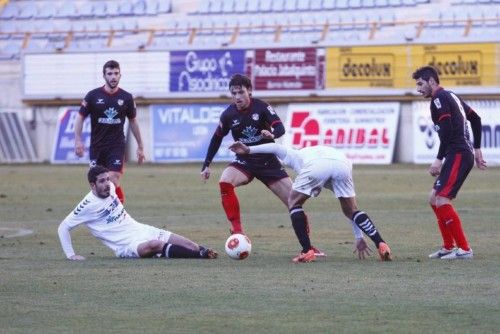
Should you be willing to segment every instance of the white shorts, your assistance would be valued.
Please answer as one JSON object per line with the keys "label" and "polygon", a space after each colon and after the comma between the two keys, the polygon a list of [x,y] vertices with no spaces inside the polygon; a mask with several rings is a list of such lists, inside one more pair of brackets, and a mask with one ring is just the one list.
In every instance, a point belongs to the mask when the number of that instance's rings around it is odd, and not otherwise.
{"label": "white shorts", "polygon": [[355,191],[352,176],[352,164],[348,161],[344,161],[329,159],[317,159],[305,164],[297,176],[291,188],[296,191],[312,197],[317,197],[323,188],[328,189],[335,193],[336,198],[343,197],[355,197]]}
{"label": "white shorts", "polygon": [[117,257],[126,258],[136,258],[140,257],[137,250],[138,246],[143,243],[153,240],[161,240],[167,243],[172,233],[170,231],[159,229],[155,227],[147,225],[143,225],[145,226],[139,233],[135,233],[133,238],[130,241],[127,246],[121,247],[117,249],[115,253]]}

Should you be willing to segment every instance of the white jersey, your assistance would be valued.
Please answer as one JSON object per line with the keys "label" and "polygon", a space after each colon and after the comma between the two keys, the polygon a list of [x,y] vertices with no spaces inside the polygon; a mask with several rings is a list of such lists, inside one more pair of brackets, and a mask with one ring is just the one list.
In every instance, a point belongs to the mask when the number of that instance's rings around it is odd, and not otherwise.
{"label": "white jersey", "polygon": [[81,224],[85,224],[93,236],[100,240],[103,244],[112,249],[116,256],[123,257],[137,257],[137,246],[139,243],[155,239],[168,239],[171,233],[152,226],[139,223],[129,216],[124,207],[116,195],[114,184],[111,183],[110,197],[104,198],[97,197],[90,191],[68,216],[64,219],[59,228],[59,235],[62,247],[67,257],[75,255],[69,235],[70,230]]}
{"label": "white jersey", "polygon": [[336,197],[355,197],[354,186],[352,179],[352,165],[343,152],[332,147],[324,146],[317,146],[307,147],[297,150],[273,143],[250,147],[250,153],[273,153],[286,165],[290,167],[298,174],[293,184],[293,189],[309,196],[315,197],[319,195],[322,187],[329,189],[335,193]]}

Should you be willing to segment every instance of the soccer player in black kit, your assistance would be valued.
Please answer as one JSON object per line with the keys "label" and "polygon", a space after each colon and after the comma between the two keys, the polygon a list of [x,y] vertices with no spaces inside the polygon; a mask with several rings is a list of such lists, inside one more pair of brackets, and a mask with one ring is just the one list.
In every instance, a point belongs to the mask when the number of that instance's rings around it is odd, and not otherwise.
{"label": "soccer player in black kit", "polygon": [[[443,242],[442,248],[428,256],[432,259],[473,259],[473,254],[462,228],[461,221],[451,202],[456,196],[464,181],[474,165],[474,159],[478,168],[482,170],[486,169],[486,163],[483,159],[481,149],[481,119],[473,109],[452,92],[444,89],[439,84],[438,70],[430,66],[425,66],[416,70],[412,76],[416,83],[417,90],[423,97],[432,99],[430,108],[432,120],[440,139],[440,147],[436,158],[429,168],[429,173],[436,178],[434,185],[429,197],[429,202],[437,218],[438,225],[442,236]],[[471,143],[467,120],[470,122],[475,143]]]}
{"label": "soccer player in black kit", "polygon": [[[252,97],[252,85],[249,78],[240,74],[235,74],[228,83],[233,103],[226,108],[221,115],[219,124],[210,142],[202,169],[201,176],[205,182],[210,176],[210,170],[209,165],[220,147],[223,138],[231,131],[234,141],[239,141],[250,146],[274,142],[275,138],[281,137],[285,132],[282,122],[272,107],[264,101]],[[291,180],[284,168],[274,154],[257,154],[253,155],[236,155],[235,159],[224,169],[219,182],[222,204],[227,217],[231,224],[231,233],[243,233],[240,217],[239,200],[233,188],[250,183],[255,177],[263,183],[288,207],[288,199],[292,186]],[[314,248],[317,257],[326,255],[316,248]]]}
{"label": "soccer player in black kit", "polygon": [[130,128],[138,144],[137,158],[140,165],[145,159],[143,148],[143,144],[139,127],[136,117],[136,106],[132,95],[118,86],[121,76],[119,63],[111,59],[103,65],[103,77],[105,81],[105,85],[88,92],[82,102],[75,124],[75,152],[77,156],[82,157],[84,153],[84,144],[81,138],[84,119],[90,115],[91,119],[91,141],[89,150],[90,166],[101,165],[109,169],[110,178],[116,187],[116,193],[121,202],[125,202],[125,195],[120,185],[120,179],[123,171],[125,148],[124,124],[126,116],[129,120]]}

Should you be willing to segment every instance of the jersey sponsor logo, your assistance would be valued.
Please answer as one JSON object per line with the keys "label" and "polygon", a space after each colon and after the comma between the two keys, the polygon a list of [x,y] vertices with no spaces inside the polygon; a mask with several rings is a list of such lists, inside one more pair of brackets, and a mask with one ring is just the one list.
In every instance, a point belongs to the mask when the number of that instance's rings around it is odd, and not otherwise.
{"label": "jersey sponsor logo", "polygon": [[242,134],[246,137],[238,139],[243,143],[245,144],[258,142],[262,139],[262,135],[261,135],[257,133],[258,129],[252,126],[247,126],[242,132]]}
{"label": "jersey sponsor logo", "polygon": [[123,106],[124,102],[122,99],[118,99],[117,102],[117,103],[119,106]]}
{"label": "jersey sponsor logo", "polygon": [[105,103],[103,98],[99,98],[96,103],[97,104],[104,104]]}
{"label": "jersey sponsor logo", "polygon": [[439,98],[434,99],[433,101],[435,105],[438,109],[441,109],[441,104]]}
{"label": "jersey sponsor logo", "polygon": [[233,119],[232,121],[232,125],[231,123],[230,128],[233,128],[239,125],[240,123],[241,122],[237,119]]}
{"label": "jersey sponsor logo", "polygon": [[434,126],[434,130],[437,132],[439,132],[440,128],[438,124],[435,124]]}
{"label": "jersey sponsor logo", "polygon": [[115,110],[116,109],[112,107],[105,110],[104,113],[107,117],[108,118],[100,118],[98,119],[98,123],[105,124],[119,124],[121,123],[121,119],[117,118],[118,119],[113,118],[119,113]]}
{"label": "jersey sponsor logo", "polygon": [[255,113],[253,115],[252,113],[252,118],[254,121],[258,121],[260,117],[259,118],[259,114]]}
{"label": "jersey sponsor logo", "polygon": [[233,162],[236,163],[243,165],[246,165],[247,163],[248,162],[244,161],[238,159],[234,159]]}

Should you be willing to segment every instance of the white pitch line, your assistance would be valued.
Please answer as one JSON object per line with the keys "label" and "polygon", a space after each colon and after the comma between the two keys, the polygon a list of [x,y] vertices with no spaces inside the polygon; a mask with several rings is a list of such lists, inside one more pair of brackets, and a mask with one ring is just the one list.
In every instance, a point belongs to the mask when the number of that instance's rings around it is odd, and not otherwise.
{"label": "white pitch line", "polygon": [[33,234],[34,231],[30,229],[20,228],[14,228],[0,227],[0,231],[13,231],[13,233],[8,233],[2,234],[3,238],[11,238],[27,236],[28,235]]}

